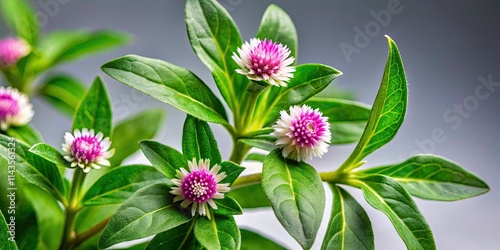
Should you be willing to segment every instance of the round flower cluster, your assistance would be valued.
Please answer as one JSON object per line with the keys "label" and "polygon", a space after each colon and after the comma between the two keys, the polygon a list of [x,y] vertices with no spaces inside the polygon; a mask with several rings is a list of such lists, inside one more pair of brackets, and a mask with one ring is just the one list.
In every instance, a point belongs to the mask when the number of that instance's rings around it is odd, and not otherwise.
{"label": "round flower cluster", "polygon": [[23,40],[18,38],[8,37],[0,40],[0,68],[5,69],[3,68],[8,68],[16,64],[18,60],[27,55],[28,55],[31,50],[30,46]]}
{"label": "round flower cluster", "polygon": [[27,124],[32,118],[34,114],[33,107],[29,102],[28,96],[24,94],[13,88],[0,86],[0,129],[4,131],[8,129],[11,126],[22,126]]}

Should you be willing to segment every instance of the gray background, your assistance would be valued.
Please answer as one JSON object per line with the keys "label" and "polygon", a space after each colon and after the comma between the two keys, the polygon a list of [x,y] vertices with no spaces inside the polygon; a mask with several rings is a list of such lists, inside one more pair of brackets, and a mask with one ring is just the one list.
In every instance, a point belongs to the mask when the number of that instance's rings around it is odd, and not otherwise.
{"label": "gray background", "polygon": [[[283,1],[220,0],[227,8],[239,27],[244,40],[249,40],[256,32],[262,15],[269,3],[275,3],[287,11],[295,23],[299,37],[299,63],[315,62],[333,66],[345,74],[332,83],[344,90],[352,90],[359,100],[369,104],[373,102],[382,74],[388,49],[383,34],[389,34],[397,43],[403,57],[409,84],[409,102],[406,120],[394,140],[368,158],[367,166],[376,166],[400,161],[416,153],[433,153],[452,159],[483,178],[493,189],[488,194],[458,202],[431,202],[418,199],[416,201],[433,230],[438,249],[497,249],[500,244],[500,228],[498,217],[500,195],[498,141],[500,92],[497,85],[483,101],[478,99],[475,90],[481,84],[477,77],[491,78],[500,83],[499,41],[500,3],[493,1],[400,1],[400,13],[391,15],[390,22],[379,30],[372,29],[370,40],[348,59],[340,49],[341,42],[353,45],[357,27],[363,30],[377,20],[369,13],[388,9],[388,1]],[[99,68],[104,62],[126,54],[135,54],[162,59],[190,69],[203,79],[215,90],[215,86],[208,70],[197,59],[189,45],[183,19],[184,1],[96,1],[59,0],[62,4],[52,5],[48,11],[41,8],[44,2],[58,3],[53,0],[36,0],[39,12],[47,17],[44,29],[48,31],[59,29],[96,29],[109,28],[128,32],[134,36],[133,43],[122,48],[60,67],[58,71],[74,74],[88,84],[98,74],[102,76],[109,87],[117,121],[149,107],[160,107],[166,110],[167,118],[157,140],[180,149],[180,132],[185,114],[134,91],[104,75]],[[72,122],[53,110],[41,100],[33,100],[36,112],[33,122],[48,143],[59,147],[64,132],[70,128]],[[293,250],[300,246],[285,232],[269,210],[251,212],[237,218],[239,223],[247,227],[259,228],[266,234]],[[374,226],[377,249],[405,249],[404,245],[384,215],[368,206],[363,200],[359,190],[349,189],[367,210]],[[326,156],[311,163],[320,170],[335,169],[348,155],[354,145],[331,148]],[[229,136],[220,126],[213,126],[224,158],[228,158],[230,149]],[[469,108],[462,116],[449,112],[459,103]],[[323,224],[314,248],[318,249],[326,227]],[[443,134],[443,138],[432,141],[432,132],[437,129]],[[2,23],[0,27],[0,37],[7,36],[9,32]],[[128,162],[147,162],[138,154]],[[460,123],[442,118],[446,114],[460,119]],[[331,213],[327,207],[325,220]]]}

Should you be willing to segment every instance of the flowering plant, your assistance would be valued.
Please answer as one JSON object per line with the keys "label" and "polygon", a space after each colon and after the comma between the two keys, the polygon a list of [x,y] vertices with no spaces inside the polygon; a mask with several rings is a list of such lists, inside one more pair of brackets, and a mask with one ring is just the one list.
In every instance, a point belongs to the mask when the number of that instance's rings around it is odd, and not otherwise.
{"label": "flowering plant", "polygon": [[[0,151],[9,168],[15,165],[24,185],[36,185],[39,195],[52,196],[57,208],[63,207],[64,214],[54,226],[60,236],[50,243],[56,248],[72,249],[90,246],[105,249],[120,243],[153,236],[136,247],[150,249],[219,249],[284,249],[279,244],[254,232],[239,228],[233,217],[253,208],[271,208],[282,225],[303,249],[310,249],[315,241],[327,204],[333,208],[320,249],[374,249],[374,237],[370,220],[364,209],[343,187],[348,186],[360,189],[369,205],[386,214],[409,249],[435,249],[436,245],[430,228],[411,196],[424,199],[452,201],[468,198],[487,192],[490,188],[481,179],[450,160],[434,155],[416,155],[403,162],[385,166],[360,169],[366,162],[365,158],[393,139],[404,120],[407,104],[407,84],[403,63],[396,43],[388,36],[388,56],[379,90],[372,106],[338,98],[316,97],[342,72],[323,64],[297,64],[297,34],[291,18],[279,7],[271,4],[265,12],[255,37],[244,43],[236,25],[226,10],[216,0],[186,0],[185,20],[190,43],[196,55],[210,70],[223,101],[218,98],[206,84],[191,71],[164,61],[135,55],[120,57],[102,65],[101,70],[118,81],[145,93],[186,113],[182,134],[182,151],[151,139],[157,127],[144,132],[150,124],[141,119],[134,119],[121,126],[112,127],[112,111],[105,84],[98,77],[74,107],[73,125],[60,150],[42,142],[13,144],[10,137],[0,134]],[[314,157],[323,157],[333,145],[356,142],[356,146],[343,164],[326,172],[319,172],[307,162]],[[226,129],[232,138],[233,150],[228,160],[223,160],[209,123],[219,124]],[[10,108],[19,97],[0,95],[3,123],[14,126],[25,125],[10,122],[20,108]],[[135,151],[131,143],[138,146],[152,165],[119,166],[123,159]],[[25,233],[16,243],[0,237],[0,247],[33,246],[33,235]],[[245,162],[251,160],[262,162],[262,170],[254,174],[243,174]],[[326,204],[324,183],[328,184],[334,203]],[[64,169],[73,169],[71,182],[64,177]],[[4,222],[0,230],[9,231],[9,222]],[[38,229],[50,227],[39,222],[37,233],[45,235]]]}

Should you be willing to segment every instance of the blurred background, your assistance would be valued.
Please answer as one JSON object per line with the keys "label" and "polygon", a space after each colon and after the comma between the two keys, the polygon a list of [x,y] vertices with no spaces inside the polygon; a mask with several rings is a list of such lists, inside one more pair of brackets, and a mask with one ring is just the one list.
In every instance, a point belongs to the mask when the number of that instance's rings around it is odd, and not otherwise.
{"label": "blurred background", "polygon": [[[409,103],[405,122],[394,140],[368,157],[365,166],[370,167],[399,162],[415,154],[426,153],[438,154],[457,162],[482,178],[490,185],[491,191],[485,195],[457,202],[433,202],[415,199],[433,231],[438,249],[497,249],[500,244],[500,228],[498,212],[500,208],[500,165],[499,142],[500,104],[500,1],[417,1],[405,0],[367,1],[343,1],[321,0],[303,1],[282,1],[219,0],[233,17],[241,32],[243,40],[249,40],[256,32],[265,9],[271,3],[277,4],[289,14],[295,23],[299,38],[298,63],[323,63],[341,70],[344,74],[332,83],[336,88],[353,93],[357,100],[369,104],[373,102],[381,79],[387,54],[386,34],[392,37],[398,45],[404,61],[409,85]],[[109,89],[115,111],[114,120],[120,120],[139,111],[153,107],[161,107],[166,111],[167,117],[162,130],[155,139],[180,150],[182,122],[185,114],[115,81],[100,71],[100,66],[109,60],[128,54],[158,58],[189,69],[199,76],[216,92],[215,85],[209,72],[197,58],[189,45],[184,22],[184,1],[86,0],[32,0],[46,31],[65,29],[115,29],[133,34],[133,41],[127,46],[60,67],[56,71],[71,73],[90,85],[95,75],[102,75]],[[64,141],[62,136],[71,126],[71,121],[38,98],[33,101],[35,108],[34,126],[40,130],[46,142],[57,147]],[[287,234],[269,209],[252,211],[237,217],[238,223],[247,228],[254,228],[290,249],[299,249],[299,245]],[[389,220],[383,214],[371,208],[364,200],[359,190],[348,189],[367,210],[374,228],[376,249],[406,249]],[[332,147],[326,156],[311,163],[321,171],[334,169],[339,166],[352,150],[354,145]],[[224,158],[228,158],[230,153],[229,136],[221,126],[212,126]],[[324,221],[313,249],[319,249],[330,212],[328,204]],[[148,162],[139,152],[127,162]],[[0,23],[0,38],[10,34],[4,23]],[[437,133],[443,134],[438,138],[432,135]]]}

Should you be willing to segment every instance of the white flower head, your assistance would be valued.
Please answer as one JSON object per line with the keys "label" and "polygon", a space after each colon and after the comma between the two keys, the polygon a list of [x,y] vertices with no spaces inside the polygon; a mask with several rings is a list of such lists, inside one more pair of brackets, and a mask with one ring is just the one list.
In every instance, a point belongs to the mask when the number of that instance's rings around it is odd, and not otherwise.
{"label": "white flower head", "polygon": [[281,116],[275,125],[273,125],[274,131],[270,134],[277,138],[275,144],[283,149],[281,154],[285,157],[299,161],[311,160],[313,156],[320,157],[328,151],[329,144],[331,140],[330,124],[328,122],[328,117],[323,117],[319,109],[314,110],[310,107],[306,105],[297,105],[290,107],[290,115],[284,110],[280,112]]}
{"label": "white flower head", "polygon": [[191,213],[193,217],[197,212],[201,215],[210,218],[210,214],[208,204],[214,210],[218,208],[213,199],[224,199],[224,194],[230,190],[229,184],[225,183],[220,184],[218,183],[226,177],[225,172],[217,173],[221,170],[221,166],[216,164],[210,169],[210,159],[201,159],[197,162],[195,158],[191,161],[188,161],[189,171],[183,168],[177,171],[176,177],[179,179],[172,179],[172,182],[178,187],[173,187],[170,193],[176,195],[173,202],[182,201],[180,205],[181,207],[186,208],[191,205]]}
{"label": "white flower head", "polygon": [[87,128],[83,128],[81,132],[76,128],[72,134],[68,132],[64,134],[65,142],[62,146],[62,150],[67,154],[63,157],[69,162],[71,162],[71,167],[81,167],[86,174],[92,169],[100,169],[101,165],[106,166],[110,166],[108,159],[114,155],[114,149],[110,150],[111,142],[109,138],[107,137],[103,139],[103,134],[99,131],[96,135],[93,129],[89,130]]}
{"label": "white flower head", "polygon": [[21,126],[25,125],[30,122],[34,114],[33,107],[29,102],[27,95],[18,91],[18,90],[13,88],[0,86],[0,130],[7,130],[11,125],[16,126]]}
{"label": "white flower head", "polygon": [[252,38],[249,42],[245,42],[241,47],[237,49],[238,55],[234,51],[232,57],[241,68],[235,71],[246,76],[251,80],[260,81],[265,81],[272,85],[286,87],[287,83],[293,75],[295,68],[292,64],[296,58],[289,56],[291,52],[286,45],[274,43],[270,40],[265,39],[262,41],[257,38]]}

